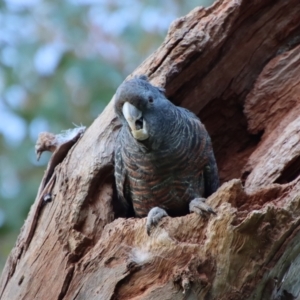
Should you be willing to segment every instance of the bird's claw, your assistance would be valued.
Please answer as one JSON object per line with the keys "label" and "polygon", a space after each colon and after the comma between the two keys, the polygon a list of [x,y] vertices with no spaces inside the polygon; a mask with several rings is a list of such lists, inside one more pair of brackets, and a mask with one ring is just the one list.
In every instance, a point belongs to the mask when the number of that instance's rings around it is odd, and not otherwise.
{"label": "bird's claw", "polygon": [[153,207],[149,212],[147,218],[146,226],[147,234],[150,235],[151,229],[152,227],[156,226],[163,217],[168,216],[167,212],[163,209],[158,207]]}
{"label": "bird's claw", "polygon": [[189,208],[190,212],[194,212],[203,217],[204,216],[208,216],[206,215],[212,214],[216,215],[216,212],[208,205],[205,202],[206,199],[202,198],[196,198],[189,203]]}

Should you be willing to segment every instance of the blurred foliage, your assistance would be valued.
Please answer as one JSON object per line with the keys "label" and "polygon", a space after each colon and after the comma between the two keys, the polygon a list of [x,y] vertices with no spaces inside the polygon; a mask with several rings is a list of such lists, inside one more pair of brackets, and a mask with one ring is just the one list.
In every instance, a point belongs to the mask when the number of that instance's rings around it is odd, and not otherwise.
{"label": "blurred foliage", "polygon": [[7,0],[0,3],[0,164],[0,271],[34,200],[49,157],[44,153],[40,162],[35,161],[34,145],[39,132],[46,131],[57,133],[65,129],[73,127],[73,123],[89,126],[110,100],[115,90],[125,77],[129,74],[161,44],[170,24],[174,19],[187,13],[196,6],[206,6],[212,4],[212,0],[192,0],[188,1],[172,0],[161,1],[155,0],[140,1],[136,0],[71,0],[65,1],[43,0]]}

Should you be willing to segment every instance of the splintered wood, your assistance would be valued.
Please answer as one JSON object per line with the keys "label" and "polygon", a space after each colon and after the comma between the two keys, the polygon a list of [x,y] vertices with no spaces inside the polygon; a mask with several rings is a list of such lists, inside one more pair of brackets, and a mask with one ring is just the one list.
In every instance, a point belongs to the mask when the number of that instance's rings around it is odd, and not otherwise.
{"label": "splintered wood", "polygon": [[165,87],[168,98],[176,104],[189,108],[201,118],[211,136],[223,186],[206,201],[218,214],[207,219],[191,214],[176,218],[166,217],[148,237],[145,230],[145,219],[125,218],[116,200],[113,172],[113,153],[120,124],[114,114],[112,102],[51,170],[51,202],[39,207],[40,196],[49,193],[42,186],[13,250],[8,259],[0,281],[0,296],[1,300],[38,299],[146,299],[213,299],[217,300],[300,299],[300,151],[300,87],[299,83],[300,49],[300,4],[298,0],[283,1],[265,0],[258,1],[238,0],[223,0],[206,9],[196,8],[186,16],[174,21],[161,47],[130,75],[147,74],[153,84]]}

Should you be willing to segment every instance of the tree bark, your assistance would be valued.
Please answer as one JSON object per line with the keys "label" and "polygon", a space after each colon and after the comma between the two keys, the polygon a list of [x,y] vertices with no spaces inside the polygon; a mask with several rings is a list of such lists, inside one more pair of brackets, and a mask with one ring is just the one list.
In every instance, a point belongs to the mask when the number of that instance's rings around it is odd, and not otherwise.
{"label": "tree bark", "polygon": [[[34,204],[6,264],[0,283],[0,298],[4,300],[23,299],[234,299],[300,299],[300,113],[300,2],[296,0],[223,0],[206,9],[196,8],[186,16],[174,21],[163,44],[130,77],[140,73],[148,75],[152,83],[164,87],[170,100],[195,112],[205,125],[212,139],[222,185],[207,201],[217,212],[217,216],[205,220],[194,214],[175,218],[165,217],[149,238],[146,233],[144,219],[123,219],[117,205],[113,173],[113,154],[116,136],[120,126],[114,113],[112,101],[69,151],[53,165],[48,168]],[[40,206],[47,193],[52,194],[52,202]]]}

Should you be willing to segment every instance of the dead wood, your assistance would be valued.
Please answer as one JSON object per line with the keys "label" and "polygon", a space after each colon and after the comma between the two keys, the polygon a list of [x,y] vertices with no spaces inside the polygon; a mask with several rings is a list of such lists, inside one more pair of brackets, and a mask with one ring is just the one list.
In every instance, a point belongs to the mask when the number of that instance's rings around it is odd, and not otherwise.
{"label": "dead wood", "polygon": [[52,200],[40,210],[32,237],[28,240],[28,233],[37,205],[33,206],[2,274],[0,285],[0,298],[4,300],[23,299],[242,299],[300,299],[300,127],[300,84],[300,2],[296,0],[262,0],[258,1],[238,0],[223,0],[206,9],[198,8],[172,23],[163,45],[130,75],[146,74],[154,84],[164,87],[170,100],[179,105],[189,108],[199,116],[211,135],[223,185],[207,202],[219,213],[207,221],[193,214],[176,218],[166,217],[149,238],[145,230],[145,219],[124,219],[116,204],[113,171],[113,155],[115,139],[120,125],[115,116],[111,102],[53,171]]}

